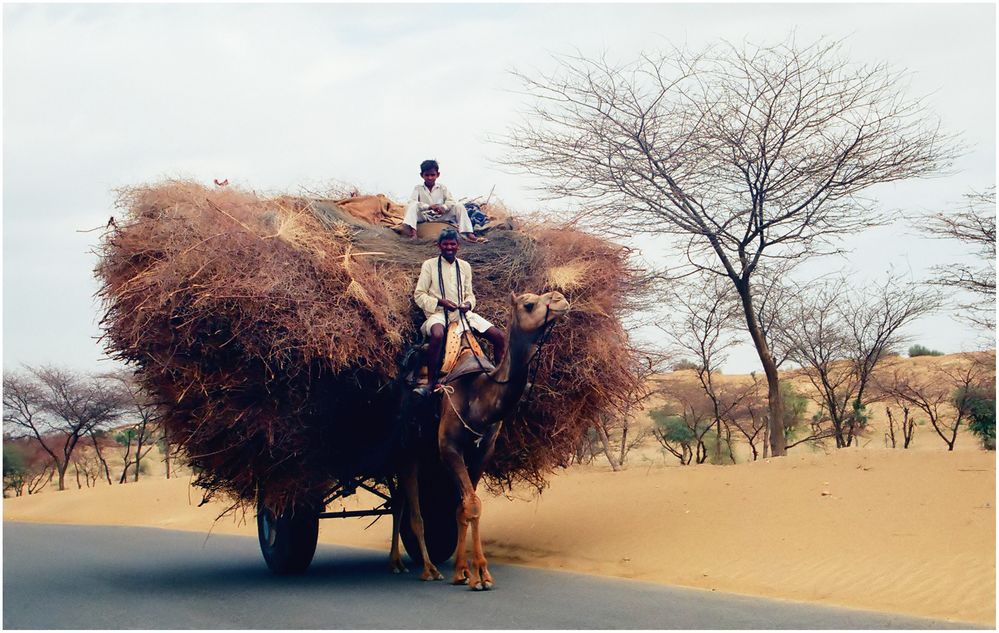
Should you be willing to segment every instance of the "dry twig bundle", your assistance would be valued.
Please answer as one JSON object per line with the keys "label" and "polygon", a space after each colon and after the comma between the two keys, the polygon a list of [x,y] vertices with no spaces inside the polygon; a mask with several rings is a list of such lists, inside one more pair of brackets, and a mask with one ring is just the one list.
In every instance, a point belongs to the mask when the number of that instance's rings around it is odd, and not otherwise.
{"label": "dry twig bundle", "polygon": [[[354,219],[331,201],[284,196],[267,199],[231,188],[209,190],[192,182],[172,181],[122,190],[119,200],[125,217],[103,237],[97,269],[105,312],[102,322],[106,347],[113,357],[135,364],[140,382],[161,401],[168,438],[185,452],[208,498],[219,492],[249,503],[263,489],[268,504],[281,508],[301,495],[317,496],[350,477],[381,475],[397,436],[397,363],[406,346],[416,338],[422,317],[410,297],[421,262],[437,253],[433,243],[411,243],[385,228]],[[644,288],[638,271],[628,268],[628,250],[570,228],[551,229],[534,222],[518,230],[493,232],[489,243],[466,246],[460,254],[474,266],[478,311],[498,324],[507,323],[509,292],[561,290],[574,305],[567,321],[557,327],[543,352],[535,392],[504,428],[489,477],[493,488],[527,481],[541,488],[552,468],[567,464],[576,443],[592,421],[624,407],[641,389],[638,354],[630,347],[618,316]]]}

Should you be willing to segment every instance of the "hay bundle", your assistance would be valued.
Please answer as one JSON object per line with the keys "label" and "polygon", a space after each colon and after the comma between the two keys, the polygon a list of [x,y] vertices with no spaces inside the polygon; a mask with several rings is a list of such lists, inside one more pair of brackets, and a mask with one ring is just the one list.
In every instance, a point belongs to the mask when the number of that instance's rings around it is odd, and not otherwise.
{"label": "hay bundle", "polygon": [[[361,222],[329,201],[284,196],[268,199],[230,188],[210,190],[190,182],[173,181],[121,191],[122,221],[104,236],[97,270],[105,312],[102,324],[108,354],[136,365],[139,381],[160,399],[169,440],[183,449],[208,497],[220,491],[239,501],[252,501],[261,486],[270,505],[281,508],[299,495],[314,495],[349,477],[380,474],[395,437],[396,401],[392,391],[399,356],[415,337],[422,318],[410,297],[421,262],[436,253],[435,245],[405,241],[388,229]],[[536,391],[502,434],[490,475],[493,486],[526,481],[541,487],[552,468],[567,464],[577,442],[593,421],[625,405],[639,387],[636,362],[617,314],[641,289],[637,274],[627,268],[627,250],[574,230],[533,227],[494,233],[489,243],[467,246],[460,255],[472,263],[479,312],[500,325],[508,320],[508,292],[561,290],[573,304],[572,312],[543,349]]]}

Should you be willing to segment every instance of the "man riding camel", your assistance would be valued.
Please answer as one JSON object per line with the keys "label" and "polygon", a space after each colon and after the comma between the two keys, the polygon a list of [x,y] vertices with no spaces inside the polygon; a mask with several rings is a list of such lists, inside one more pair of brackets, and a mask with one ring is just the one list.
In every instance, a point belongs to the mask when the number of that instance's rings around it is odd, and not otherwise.
{"label": "man riding camel", "polygon": [[438,237],[437,244],[440,254],[423,262],[420,275],[414,293],[414,300],[427,316],[421,330],[429,339],[427,359],[428,385],[419,387],[415,390],[422,395],[429,393],[436,384],[440,369],[440,361],[447,325],[455,321],[463,332],[468,326],[485,336],[493,346],[495,362],[499,364],[505,352],[506,340],[504,332],[473,311],[476,301],[472,287],[472,271],[469,263],[456,257],[459,247],[458,232],[453,229],[443,229]]}

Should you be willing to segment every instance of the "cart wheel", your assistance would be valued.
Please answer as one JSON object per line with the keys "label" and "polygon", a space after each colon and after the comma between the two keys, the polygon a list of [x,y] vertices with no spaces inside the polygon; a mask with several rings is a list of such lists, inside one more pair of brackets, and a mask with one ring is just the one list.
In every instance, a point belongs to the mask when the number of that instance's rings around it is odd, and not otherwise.
{"label": "cart wheel", "polygon": [[[453,480],[441,463],[434,462],[421,464],[419,479],[421,512],[424,523],[424,537],[431,562],[437,565],[451,558],[456,549],[458,534],[456,514],[460,503],[460,496]],[[400,535],[405,549],[415,564],[422,564],[422,558],[416,538],[410,526],[408,506],[405,506],[401,520]]]}
{"label": "cart wheel", "polygon": [[262,505],[258,504],[257,518],[258,538],[263,556],[268,567],[273,572],[280,575],[300,574],[308,568],[314,555],[318,540],[319,512],[312,506],[304,504],[295,506],[278,516]]}

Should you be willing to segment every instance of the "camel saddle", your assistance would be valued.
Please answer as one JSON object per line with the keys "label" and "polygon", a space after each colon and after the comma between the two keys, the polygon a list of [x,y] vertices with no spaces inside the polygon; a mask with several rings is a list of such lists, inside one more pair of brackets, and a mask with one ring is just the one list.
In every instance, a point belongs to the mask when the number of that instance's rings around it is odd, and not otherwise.
{"label": "camel saddle", "polygon": [[471,330],[462,329],[457,322],[452,322],[449,326],[446,334],[444,359],[441,367],[442,383],[448,383],[462,376],[474,373],[485,373],[494,369],[494,365],[488,360]]}

